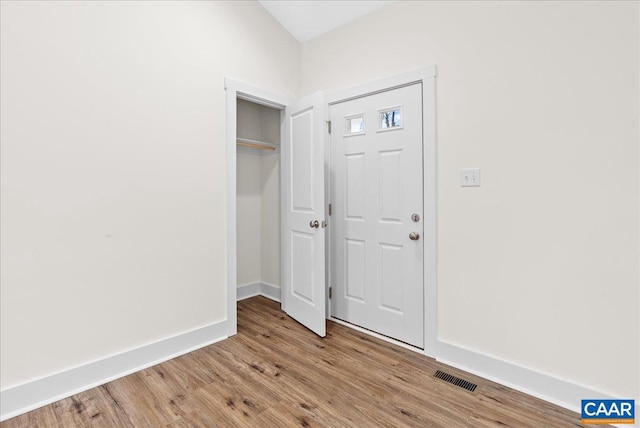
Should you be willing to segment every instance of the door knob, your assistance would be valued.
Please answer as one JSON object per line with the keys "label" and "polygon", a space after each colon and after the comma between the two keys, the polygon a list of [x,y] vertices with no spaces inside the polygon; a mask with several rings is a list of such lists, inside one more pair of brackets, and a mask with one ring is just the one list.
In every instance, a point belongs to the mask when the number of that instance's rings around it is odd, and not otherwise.
{"label": "door knob", "polygon": [[315,220],[310,222],[310,227],[313,228],[318,228],[319,226],[319,221],[317,220]]}
{"label": "door knob", "polygon": [[419,233],[415,232],[411,232],[409,235],[409,237],[410,239],[416,241],[414,240],[419,240],[420,236]]}

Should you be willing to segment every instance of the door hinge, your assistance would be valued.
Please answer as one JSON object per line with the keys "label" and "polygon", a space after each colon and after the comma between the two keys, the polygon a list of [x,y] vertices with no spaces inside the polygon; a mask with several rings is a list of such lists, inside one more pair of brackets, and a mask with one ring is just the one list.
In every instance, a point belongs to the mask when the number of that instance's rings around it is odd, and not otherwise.
{"label": "door hinge", "polygon": [[329,287],[329,299],[333,298],[332,297],[332,287]]}
{"label": "door hinge", "polygon": [[328,133],[331,134],[331,121],[326,121],[327,123],[328,129]]}
{"label": "door hinge", "polygon": [[332,213],[332,206],[330,203],[328,206],[328,215],[330,216]]}

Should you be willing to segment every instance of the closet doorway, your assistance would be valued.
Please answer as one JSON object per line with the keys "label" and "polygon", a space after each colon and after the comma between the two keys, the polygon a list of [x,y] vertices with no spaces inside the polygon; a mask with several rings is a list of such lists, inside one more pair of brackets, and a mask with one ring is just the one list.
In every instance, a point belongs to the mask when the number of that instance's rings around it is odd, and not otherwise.
{"label": "closet doorway", "polygon": [[281,140],[284,129],[284,110],[288,100],[255,87],[229,79],[225,79],[225,88],[227,92],[226,108],[227,226],[227,335],[231,336],[237,333],[237,299],[257,294],[265,294],[276,300],[280,300],[280,274],[281,270],[280,249],[280,216],[282,204],[280,196],[281,175],[280,170]]}
{"label": "closet doorway", "polygon": [[252,86],[226,78],[227,104],[226,142],[227,190],[227,330],[229,337],[237,332],[236,299],[259,294],[281,301],[283,311],[319,335],[324,337],[326,323],[325,240],[326,234],[324,172],[324,132],[325,127],[323,97],[320,92],[292,103]]}

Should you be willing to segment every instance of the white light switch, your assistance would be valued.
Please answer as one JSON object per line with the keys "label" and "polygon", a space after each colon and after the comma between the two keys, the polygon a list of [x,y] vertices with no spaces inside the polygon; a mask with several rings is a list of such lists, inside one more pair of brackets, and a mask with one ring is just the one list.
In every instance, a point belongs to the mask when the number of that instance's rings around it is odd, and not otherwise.
{"label": "white light switch", "polygon": [[461,170],[460,178],[462,187],[480,187],[480,168],[465,168]]}

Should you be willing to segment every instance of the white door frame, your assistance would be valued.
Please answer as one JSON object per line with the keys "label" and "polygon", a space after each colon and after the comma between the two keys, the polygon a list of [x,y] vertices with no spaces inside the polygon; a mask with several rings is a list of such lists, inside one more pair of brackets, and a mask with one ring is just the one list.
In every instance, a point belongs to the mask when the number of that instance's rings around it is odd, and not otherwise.
{"label": "white door frame", "polygon": [[[333,104],[417,83],[422,83],[423,115],[423,173],[424,259],[423,263],[424,279],[424,351],[411,347],[405,346],[415,351],[421,352],[430,357],[436,357],[437,335],[437,190],[436,133],[436,115],[435,82],[437,71],[434,65],[329,94],[325,99],[326,109],[326,117],[329,118],[329,108]],[[325,164],[330,166],[330,138],[325,138]],[[325,186],[328,204],[331,200],[329,181],[332,174],[326,173]],[[331,277],[330,254],[327,254],[327,282]],[[327,234],[327,251],[331,251],[332,245],[331,234]],[[331,319],[329,299],[327,297],[327,315]],[[332,124],[336,130],[341,129],[342,124]],[[381,338],[396,343],[400,343],[382,336],[376,335]]]}
{"label": "white door frame", "polygon": [[[226,257],[227,310],[227,337],[237,334],[237,223],[236,219],[237,209],[237,157],[236,143],[237,97],[259,104],[281,110],[281,137],[285,136],[284,119],[284,108],[290,104],[290,100],[257,87],[225,77],[226,101],[226,192],[226,202],[227,206],[226,215],[227,234]],[[281,182],[281,189],[285,189]]]}

